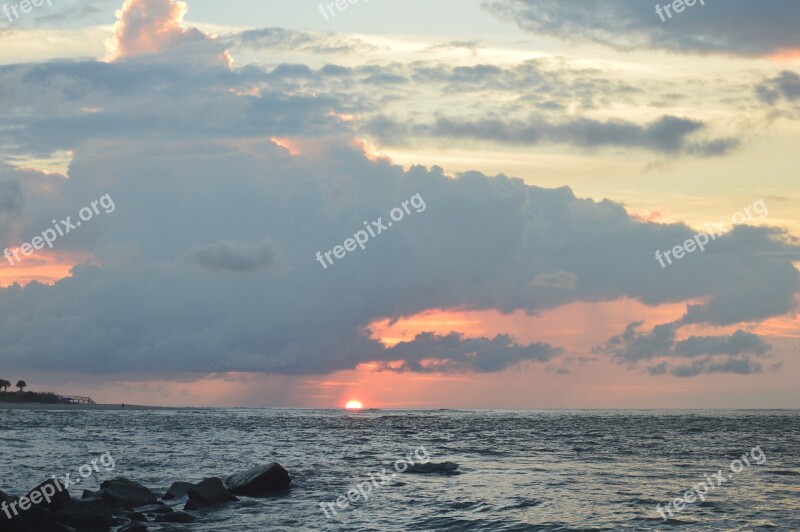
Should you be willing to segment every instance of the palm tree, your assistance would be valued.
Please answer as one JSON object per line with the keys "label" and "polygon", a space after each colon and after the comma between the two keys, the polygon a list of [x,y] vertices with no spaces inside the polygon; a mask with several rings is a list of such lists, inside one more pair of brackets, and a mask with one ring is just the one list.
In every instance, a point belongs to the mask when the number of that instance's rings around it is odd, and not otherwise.
{"label": "palm tree", "polygon": [[3,388],[5,392],[10,385],[11,387],[11,382],[8,381],[3,379],[0,379],[0,388]]}
{"label": "palm tree", "polygon": [[19,380],[16,385],[20,390],[21,393],[26,386],[27,388],[27,383],[23,380]]}

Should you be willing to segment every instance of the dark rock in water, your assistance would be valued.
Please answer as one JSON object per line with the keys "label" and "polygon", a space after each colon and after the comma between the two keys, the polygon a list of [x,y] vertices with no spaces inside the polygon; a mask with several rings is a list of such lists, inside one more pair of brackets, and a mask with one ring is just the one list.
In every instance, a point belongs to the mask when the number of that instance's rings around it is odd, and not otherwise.
{"label": "dark rock in water", "polygon": [[119,477],[113,480],[101,483],[101,489],[99,493],[104,493],[112,495],[131,509],[150,504],[154,504],[158,502],[154,493],[150,490],[137,482],[131,481],[123,477]]}
{"label": "dark rock in water", "polygon": [[213,477],[201,482],[187,492],[189,500],[184,508],[190,510],[219,505],[223,503],[238,500],[224,485],[219,478]]}
{"label": "dark rock in water", "polygon": [[184,512],[176,512],[171,514],[163,515],[158,516],[155,520],[157,522],[182,523],[186,523],[194,521],[196,518],[193,516]]}
{"label": "dark rock in water", "polygon": [[183,498],[188,496],[188,490],[197,487],[193,483],[177,481],[179,482],[173,482],[165,494],[162,498],[162,500],[171,500]]}
{"label": "dark rock in water", "polygon": [[269,465],[263,465],[257,466],[245,472],[232,475],[226,479],[226,484],[229,490],[238,495],[253,496],[262,495],[281,490],[287,489],[291,482],[291,478],[288,472],[278,463],[273,463]]}
{"label": "dark rock in water", "polygon": [[117,532],[147,532],[149,528],[139,523],[132,523],[125,526]]}
{"label": "dark rock in water", "polygon": [[[19,516],[14,516],[12,511],[8,510],[11,515],[11,520],[2,512],[0,512],[0,531],[16,532],[20,531],[21,532],[30,530],[30,529]],[[5,503],[9,506],[15,499],[1,491],[0,492],[0,504]]]}
{"label": "dark rock in water", "polygon": [[104,532],[109,530],[113,527],[122,524],[123,521],[115,518],[112,513],[112,509],[99,499],[91,499],[87,500],[78,500],[74,501],[66,508],[58,512],[52,513],[52,520],[56,522],[68,525],[81,531],[92,532]]}
{"label": "dark rock in water", "polygon": [[44,532],[76,532],[76,529],[67,526],[60,523],[53,522],[49,522],[45,527],[41,529]]}
{"label": "dark rock in water", "polygon": [[50,479],[40,484],[32,490],[26,495],[27,499],[31,501],[31,508],[41,508],[50,511],[58,511],[68,506],[71,502],[71,498],[68,491],[56,479]]}
{"label": "dark rock in water", "polygon": [[90,490],[83,490],[81,499],[88,499],[92,498],[96,496],[96,492],[94,492]]}
{"label": "dark rock in water", "polygon": [[147,514],[159,514],[172,513],[173,509],[169,506],[163,503],[159,502],[158,503],[138,508],[138,511]]}
{"label": "dark rock in water", "polygon": [[188,500],[185,504],[183,508],[183,510],[188,511],[194,511],[203,509],[205,506],[198,502],[190,500]]}
{"label": "dark rock in water", "polygon": [[136,511],[138,512],[126,512],[123,516],[128,519],[132,521],[143,522],[147,522],[148,520],[146,516],[142,512]]}
{"label": "dark rock in water", "polygon": [[[27,510],[19,512],[19,516],[13,522],[11,530],[38,531],[46,528],[50,522],[51,518],[51,513],[45,509],[36,507],[32,507]],[[6,515],[2,514],[0,519],[5,519]],[[0,530],[7,530],[1,527]]]}
{"label": "dark rock in water", "polygon": [[102,502],[111,508],[121,510],[133,511],[134,507],[123,499],[122,497],[115,492],[108,490],[100,489],[93,497],[85,500],[97,500]]}
{"label": "dark rock in water", "polygon": [[441,474],[448,475],[459,474],[458,470],[459,464],[452,462],[448,462],[436,463],[430,462],[428,463],[423,463],[410,465],[404,473],[425,474]]}

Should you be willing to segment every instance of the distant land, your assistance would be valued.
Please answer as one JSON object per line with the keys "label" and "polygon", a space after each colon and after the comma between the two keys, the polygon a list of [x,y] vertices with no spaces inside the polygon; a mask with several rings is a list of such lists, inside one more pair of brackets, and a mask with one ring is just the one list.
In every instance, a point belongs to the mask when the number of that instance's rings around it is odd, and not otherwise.
{"label": "distant land", "polygon": [[[149,410],[170,409],[170,407],[135,405],[125,404],[97,404],[89,397],[62,395],[51,392],[42,392],[24,391],[20,390],[15,392],[0,391],[0,410],[134,410]],[[0,380],[0,387],[6,388],[12,384],[8,381]],[[28,386],[23,381],[19,381],[24,386]]]}
{"label": "distant land", "polygon": [[0,401],[0,411],[5,410],[86,410],[94,411],[115,410],[188,410],[191,408],[153,406],[133,405],[125,404],[124,407],[120,404],[56,404],[34,403],[12,403]]}

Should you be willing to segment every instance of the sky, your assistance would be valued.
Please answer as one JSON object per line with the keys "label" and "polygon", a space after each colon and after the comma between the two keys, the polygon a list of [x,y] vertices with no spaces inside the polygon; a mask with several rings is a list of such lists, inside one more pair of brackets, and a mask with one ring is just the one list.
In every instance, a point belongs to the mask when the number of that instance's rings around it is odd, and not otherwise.
{"label": "sky", "polygon": [[0,379],[26,381],[32,390],[91,396],[98,402],[154,405],[337,408],[354,399],[374,408],[798,408],[800,324],[798,313],[800,122],[800,5],[789,2],[699,0],[680,9],[625,0],[363,0],[347,3],[305,1],[45,0],[38,6],[0,4],[0,317]]}

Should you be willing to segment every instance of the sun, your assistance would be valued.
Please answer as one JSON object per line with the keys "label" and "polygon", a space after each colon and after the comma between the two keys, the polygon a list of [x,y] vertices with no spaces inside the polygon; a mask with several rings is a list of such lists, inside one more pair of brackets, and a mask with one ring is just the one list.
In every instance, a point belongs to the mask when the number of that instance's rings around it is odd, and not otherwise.
{"label": "sun", "polygon": [[360,401],[356,400],[350,400],[345,406],[346,409],[352,410],[356,410],[363,409],[363,405]]}

